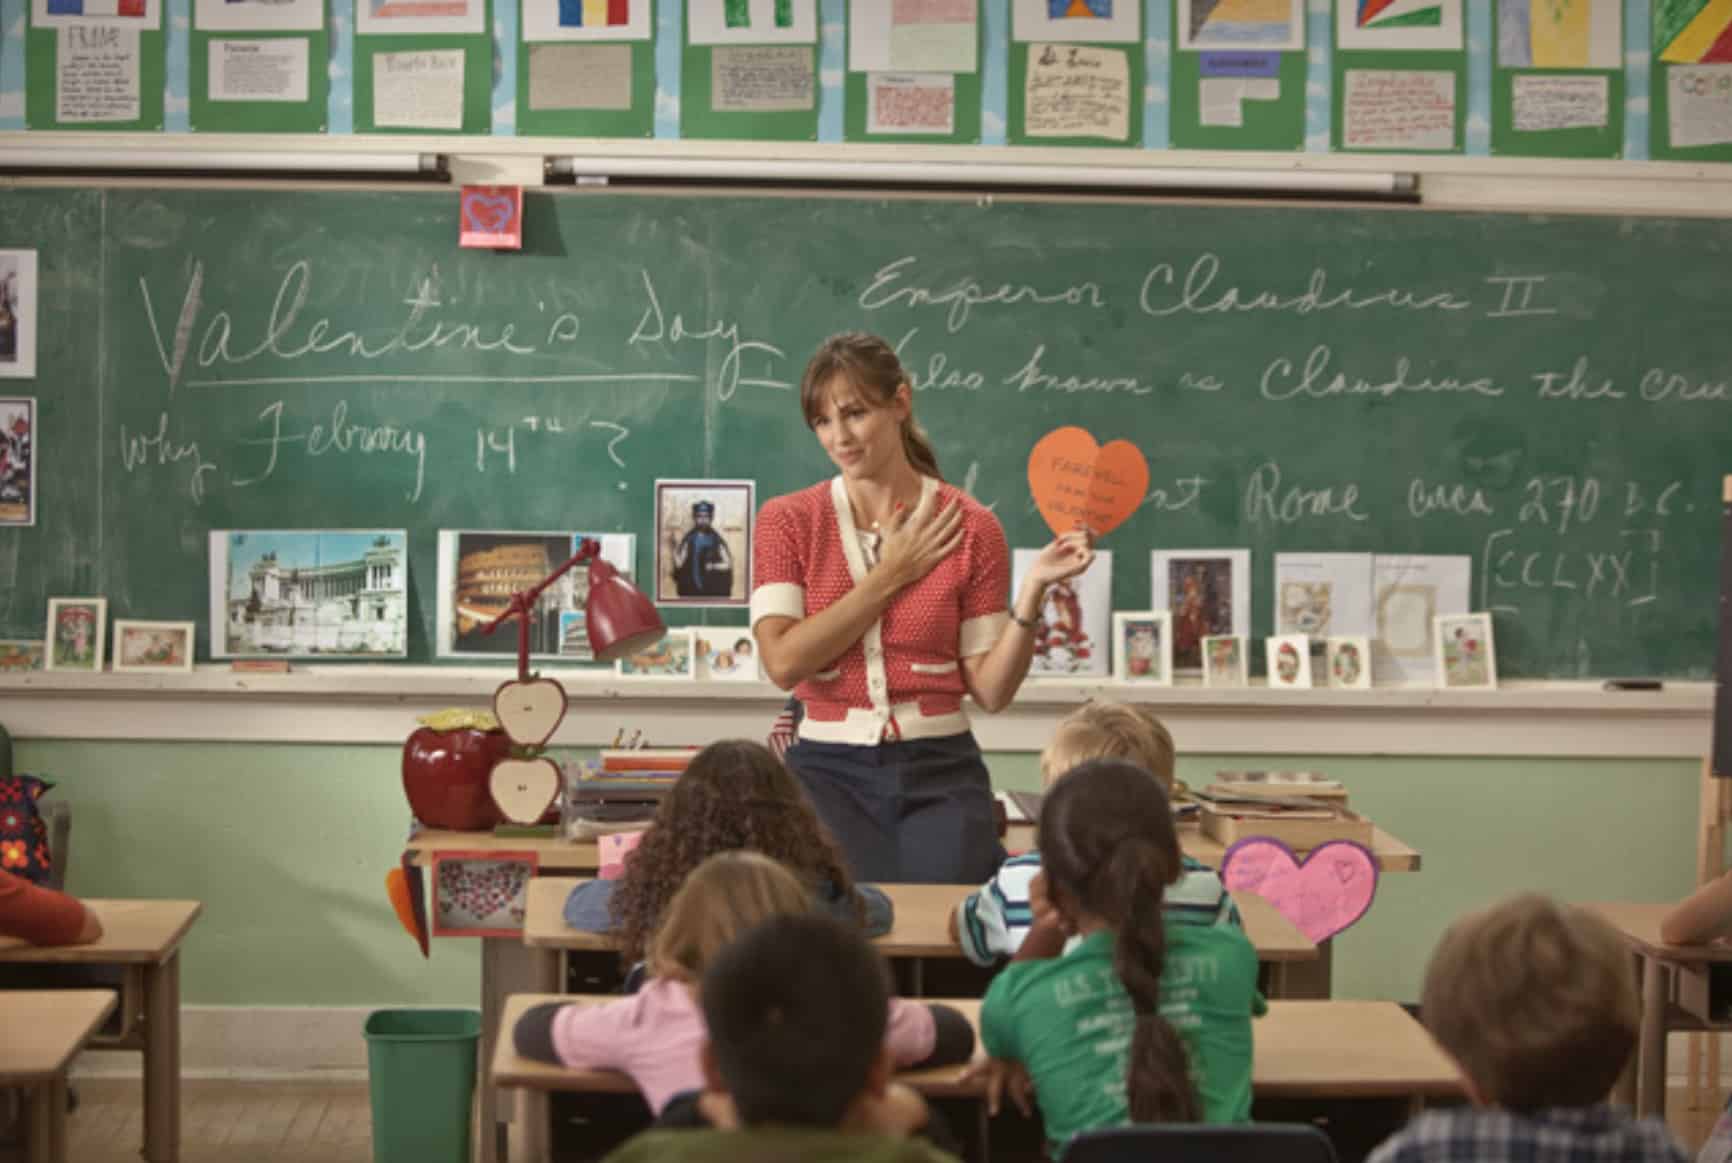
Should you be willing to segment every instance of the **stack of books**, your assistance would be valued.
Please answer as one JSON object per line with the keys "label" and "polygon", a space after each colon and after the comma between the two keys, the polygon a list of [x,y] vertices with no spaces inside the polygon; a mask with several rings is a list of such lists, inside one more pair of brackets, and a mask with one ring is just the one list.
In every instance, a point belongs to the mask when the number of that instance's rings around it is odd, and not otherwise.
{"label": "stack of books", "polygon": [[565,831],[569,839],[586,839],[613,832],[639,830],[649,823],[697,749],[693,748],[603,750],[596,760],[580,765],[566,782]]}

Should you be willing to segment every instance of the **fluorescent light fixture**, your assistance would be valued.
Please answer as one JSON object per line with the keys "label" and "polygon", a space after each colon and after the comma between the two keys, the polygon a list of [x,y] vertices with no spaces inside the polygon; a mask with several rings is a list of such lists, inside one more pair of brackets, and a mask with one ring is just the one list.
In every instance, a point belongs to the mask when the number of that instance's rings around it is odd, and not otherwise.
{"label": "fluorescent light fixture", "polygon": [[178,148],[0,147],[0,171],[191,171],[432,175],[443,173],[443,159],[438,154],[349,152],[341,150],[296,152],[209,150]]}
{"label": "fluorescent light fixture", "polygon": [[553,159],[552,172],[580,180],[631,178],[932,185],[1098,188],[1113,187],[1158,190],[1218,190],[1269,193],[1307,193],[1394,197],[1414,196],[1419,191],[1415,174],[1370,171],[1274,170],[1166,166],[1119,167],[984,163],[835,161],[774,159],[724,159],[580,156]]}

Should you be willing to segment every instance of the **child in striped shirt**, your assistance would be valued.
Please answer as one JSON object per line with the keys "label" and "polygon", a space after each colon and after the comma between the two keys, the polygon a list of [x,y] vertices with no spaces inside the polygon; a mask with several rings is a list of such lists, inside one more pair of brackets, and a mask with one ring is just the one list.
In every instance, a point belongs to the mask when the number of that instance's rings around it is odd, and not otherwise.
{"label": "child in striped shirt", "polygon": [[[1056,956],[1063,942],[1054,925],[1037,925],[1031,891],[1042,867],[1038,850],[1010,857],[984,886],[964,899],[950,919],[950,931],[969,960],[986,968],[1007,957]],[[1154,715],[1129,704],[1105,701],[1088,703],[1062,719],[1041,758],[1043,785],[1049,789],[1057,778],[1084,761],[1099,758],[1123,759],[1147,770],[1171,798],[1175,788],[1175,748],[1170,734]],[[1184,855],[1180,879],[1165,891],[1167,918],[1206,925],[1239,924],[1238,912],[1214,870]],[[1032,927],[1036,937],[1023,952]]]}

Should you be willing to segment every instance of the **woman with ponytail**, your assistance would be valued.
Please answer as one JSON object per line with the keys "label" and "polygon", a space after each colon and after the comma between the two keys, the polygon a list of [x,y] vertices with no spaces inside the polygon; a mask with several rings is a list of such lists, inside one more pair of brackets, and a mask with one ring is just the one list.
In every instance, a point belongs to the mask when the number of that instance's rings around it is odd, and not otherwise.
{"label": "woman with ponytail", "polygon": [[1183,864],[1165,792],[1143,769],[1119,759],[1085,761],[1059,779],[1043,800],[1038,829],[1045,899],[1072,943],[1056,960],[1014,962],[993,981],[981,1008],[980,1023],[991,1110],[1007,1087],[1021,1106],[1032,1084],[1054,1158],[1077,1133],[1132,1122],[1239,1122],[1251,1116],[1252,1017],[1265,1007],[1256,989],[1257,955],[1241,929],[1162,909],[1163,893],[1182,876]]}
{"label": "woman with ponytail", "polygon": [[1046,586],[1083,572],[1094,559],[1087,531],[1065,534],[1044,549],[1009,610],[1010,556],[1002,528],[988,509],[941,479],[933,447],[913,417],[912,388],[893,348],[876,336],[848,332],[826,339],[808,364],[801,385],[802,414],[840,475],[764,504],[755,525],[751,617],[763,667],[779,688],[795,691],[805,711],[786,758],[846,854],[857,879],[874,882],[980,882],[1001,860],[988,775],[961,706],[964,693],[989,714],[1009,705],[1027,672]]}

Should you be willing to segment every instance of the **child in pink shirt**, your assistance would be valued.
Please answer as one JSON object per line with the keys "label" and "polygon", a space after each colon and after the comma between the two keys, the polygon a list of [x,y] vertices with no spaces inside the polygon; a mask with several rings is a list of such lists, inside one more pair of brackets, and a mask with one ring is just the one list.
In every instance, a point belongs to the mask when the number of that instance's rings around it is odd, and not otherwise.
{"label": "child in pink shirt", "polygon": [[[547,1004],[527,1010],[514,1030],[519,1054],[576,1069],[612,1069],[628,1074],[657,1115],[677,1093],[699,1089],[705,1084],[698,1053],[707,1036],[697,989],[705,967],[732,940],[770,917],[811,913],[816,907],[810,890],[781,864],[755,851],[740,850],[718,853],[703,861],[687,878],[668,905],[648,951],[649,981],[633,996],[596,1004]],[[884,1043],[898,1069],[961,1063],[973,1053],[973,1031],[966,1018],[954,1009],[891,999]]]}

